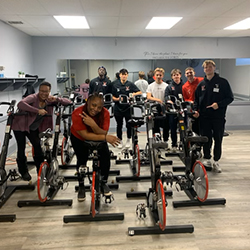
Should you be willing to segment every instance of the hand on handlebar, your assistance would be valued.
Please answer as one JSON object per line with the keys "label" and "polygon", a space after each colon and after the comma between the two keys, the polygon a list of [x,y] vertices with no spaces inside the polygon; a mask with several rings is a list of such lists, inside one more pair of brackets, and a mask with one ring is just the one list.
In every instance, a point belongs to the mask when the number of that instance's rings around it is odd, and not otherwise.
{"label": "hand on handlebar", "polygon": [[57,101],[57,97],[56,96],[52,96],[50,95],[47,99],[48,102],[56,102]]}
{"label": "hand on handlebar", "polygon": [[43,115],[42,116],[47,114],[47,111],[44,109],[39,109],[38,112],[39,115]]}
{"label": "hand on handlebar", "polygon": [[196,110],[195,113],[194,112],[193,117],[198,118],[199,116],[199,114]]}
{"label": "hand on handlebar", "polygon": [[114,147],[119,145],[120,143],[120,139],[118,137],[111,135],[106,135],[106,141],[112,145]]}

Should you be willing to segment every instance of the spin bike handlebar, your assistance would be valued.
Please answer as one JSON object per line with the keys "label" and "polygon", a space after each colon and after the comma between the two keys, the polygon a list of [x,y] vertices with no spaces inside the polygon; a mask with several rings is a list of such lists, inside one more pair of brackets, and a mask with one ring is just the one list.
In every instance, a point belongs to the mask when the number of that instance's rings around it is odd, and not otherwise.
{"label": "spin bike handlebar", "polygon": [[132,111],[131,118],[136,120],[143,119],[145,116],[145,110],[144,106],[145,100],[144,100],[142,95],[140,95],[132,96],[132,94],[131,92],[129,98],[128,96],[123,94],[119,95],[119,103],[122,104],[126,105],[130,105],[130,107],[135,108],[139,108],[141,111],[141,117],[136,117]]}
{"label": "spin bike handlebar", "polygon": [[114,108],[113,95],[110,93],[106,94],[103,97],[104,103],[104,107],[108,109],[109,111],[110,109],[110,118],[113,118],[114,116]]}
{"label": "spin bike handlebar", "polygon": [[[14,111],[14,107],[16,103],[16,100],[12,100],[11,102],[0,102],[0,106],[3,105],[8,105],[9,107],[7,111],[5,112],[8,113],[13,113]],[[0,112],[0,116],[3,116],[2,112],[1,114]]]}

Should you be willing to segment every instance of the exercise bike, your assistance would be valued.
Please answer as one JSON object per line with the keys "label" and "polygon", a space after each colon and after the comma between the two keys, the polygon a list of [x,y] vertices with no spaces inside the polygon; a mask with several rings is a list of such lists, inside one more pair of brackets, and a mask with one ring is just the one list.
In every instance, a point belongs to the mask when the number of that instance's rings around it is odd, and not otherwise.
{"label": "exercise bike", "polygon": [[88,167],[81,166],[79,170],[80,175],[80,179],[84,182],[85,177],[87,176],[91,184],[90,188],[91,194],[91,199],[90,214],[84,215],[65,215],[63,219],[64,223],[74,222],[97,221],[123,220],[124,220],[124,213],[100,214],[101,202],[101,196],[103,195],[105,199],[105,204],[110,204],[114,199],[113,195],[106,196],[102,193],[101,186],[102,179],[98,153],[98,150],[103,142],[97,141],[84,141],[89,144],[90,149],[93,153],[93,165],[92,179],[90,178],[91,174]]}
{"label": "exercise bike", "polygon": [[[86,100],[81,97],[83,96],[78,95],[74,97],[72,97],[73,106],[69,106],[69,112],[67,112],[67,115],[64,107],[62,118],[64,126],[64,130],[63,134],[64,136],[62,141],[61,152],[61,159],[62,165],[58,165],[60,169],[76,168],[76,164],[70,164],[75,154],[73,148],[71,144],[70,136],[71,120],[71,115],[76,106],[83,104]],[[113,103],[112,94],[107,94],[103,96],[104,102],[104,107],[106,107],[110,112],[110,118],[114,117],[113,116]],[[73,181],[79,178],[77,176],[76,174],[72,176],[67,175],[63,177],[68,181]],[[110,175],[118,175],[120,174],[120,170],[110,170]],[[112,151],[110,149],[110,155],[111,159],[116,159],[116,157]],[[91,160],[94,156],[90,154],[89,159]],[[68,125],[66,121],[66,120],[68,117]]]}
{"label": "exercise bike", "polygon": [[[68,107],[68,111],[66,106],[64,107],[62,115],[63,127],[64,128],[63,133],[63,137],[61,147],[61,159],[62,167],[70,164],[74,156],[74,152],[73,148],[71,144],[70,137],[71,131],[70,133],[71,123],[71,117],[72,113],[74,110],[76,105],[79,105],[84,103],[86,101],[80,95],[76,96],[73,94],[72,93],[69,99],[73,102]],[[66,112],[67,109],[67,114]]]}
{"label": "exercise bike", "polygon": [[[124,148],[121,153],[124,154],[124,160],[120,159],[116,160],[116,164],[128,163],[130,165],[131,173],[132,171],[132,176],[120,176],[116,177],[116,181],[118,182],[123,181],[134,181],[145,180],[150,179],[150,176],[140,176],[141,159],[141,155],[142,153],[139,148],[138,141],[138,128],[142,126],[145,122],[144,121],[144,100],[141,94],[133,97],[132,94],[128,97],[127,95],[120,95],[119,98],[119,102],[122,104],[129,104],[130,106],[130,110],[131,118],[128,122],[128,123],[131,127],[132,146],[132,150],[127,149],[129,148]],[[140,116],[136,116],[135,113],[135,109],[139,110]],[[132,156],[132,159],[129,159],[129,155]]]}
{"label": "exercise bike", "polygon": [[63,106],[57,103],[55,113],[56,117],[55,134],[54,132],[53,148],[50,147],[49,139],[52,138],[52,132],[49,130],[41,133],[40,136],[41,138],[45,138],[44,143],[46,148],[45,155],[45,160],[40,166],[37,183],[38,200],[18,201],[18,207],[29,206],[46,206],[65,205],[72,206],[72,199],[62,200],[53,200],[59,189],[63,190],[65,182],[67,184],[65,179],[61,176],[59,176],[59,170],[57,157],[58,153],[58,145],[60,132],[61,116]]}
{"label": "exercise bike", "polygon": [[[124,153],[124,158],[128,158],[130,153],[133,159],[120,159],[116,160],[116,164],[129,163],[132,172],[132,176],[120,176],[116,177],[116,182],[123,181],[132,181],[147,180],[151,178],[150,176],[140,176],[140,169],[141,165],[149,165],[148,154],[148,146],[147,144],[145,150],[140,150],[138,143],[138,128],[145,124],[144,118],[145,114],[144,104],[145,100],[142,95],[137,95],[133,97],[131,93],[131,96],[123,95],[119,95],[119,102],[122,104],[129,104],[130,108],[131,119],[127,122],[131,126],[132,146],[132,151],[126,148],[122,150],[123,155]],[[161,163],[167,165],[172,163],[172,161],[161,161]],[[140,110],[140,116],[135,116],[135,109]]]}
{"label": "exercise bike", "polygon": [[[150,104],[148,101],[145,105],[145,113],[147,129],[148,148],[151,174],[151,186],[146,194],[147,202],[147,206],[152,217],[156,226],[150,227],[128,227],[128,234],[131,236],[136,235],[157,234],[188,233],[192,233],[194,230],[193,225],[166,226],[166,210],[167,202],[165,196],[165,192],[163,187],[162,176],[160,161],[160,156],[161,154],[160,149],[165,149],[167,145],[165,142],[156,142],[156,141],[153,135],[153,119],[154,119],[152,110],[156,104]],[[139,203],[136,209],[137,217],[146,217],[146,211],[145,209],[146,205],[143,203]],[[134,196],[133,193],[127,193],[127,197],[138,197],[138,195]]]}
{"label": "exercise bike", "polygon": [[[207,142],[208,138],[204,136],[200,136],[194,133],[191,128],[192,120],[190,119],[193,115],[191,104],[188,102],[180,101],[174,96],[169,96],[173,103],[168,103],[167,114],[176,114],[178,121],[180,136],[180,146],[181,152],[180,157],[185,166],[185,175],[175,175],[170,171],[164,173],[162,178],[165,182],[171,186],[175,181],[176,185],[177,191],[181,190],[184,191],[190,200],[186,201],[173,201],[173,206],[176,207],[193,206],[225,204],[225,199],[207,199],[209,190],[209,184],[206,170],[203,164],[199,160],[201,154],[200,152],[203,144]],[[189,116],[188,123],[188,129],[185,123],[185,115]]]}
{"label": "exercise bike", "polygon": [[[12,100],[11,102],[0,102],[0,106],[5,105],[9,106],[7,112],[8,115],[6,124],[5,131],[4,139],[1,151],[0,160],[0,209],[13,193],[17,190],[34,190],[36,186],[32,185],[15,185],[7,186],[7,183],[8,179],[15,180],[16,180],[16,174],[17,174],[15,170],[10,170],[8,174],[6,172],[5,166],[6,162],[7,154],[8,153],[9,141],[12,137],[11,132],[11,125],[12,125],[15,113],[14,114],[14,109],[16,101]],[[0,215],[0,222],[14,222],[16,219],[16,215]],[[1,116],[4,114],[0,114]]]}

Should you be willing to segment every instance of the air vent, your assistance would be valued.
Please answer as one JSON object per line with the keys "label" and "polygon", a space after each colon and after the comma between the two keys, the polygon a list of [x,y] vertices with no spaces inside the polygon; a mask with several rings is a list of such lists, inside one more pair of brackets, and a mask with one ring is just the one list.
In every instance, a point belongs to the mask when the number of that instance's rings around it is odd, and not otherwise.
{"label": "air vent", "polygon": [[8,23],[14,25],[23,24],[23,22],[21,21],[8,21]]}

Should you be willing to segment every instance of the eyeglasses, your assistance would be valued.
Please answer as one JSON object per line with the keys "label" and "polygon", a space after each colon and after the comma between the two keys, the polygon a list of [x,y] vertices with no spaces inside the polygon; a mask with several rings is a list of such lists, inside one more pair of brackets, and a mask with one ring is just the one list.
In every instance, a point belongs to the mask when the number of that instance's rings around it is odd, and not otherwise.
{"label": "eyeglasses", "polygon": [[48,93],[50,93],[50,91],[39,90],[39,92],[47,94]]}

